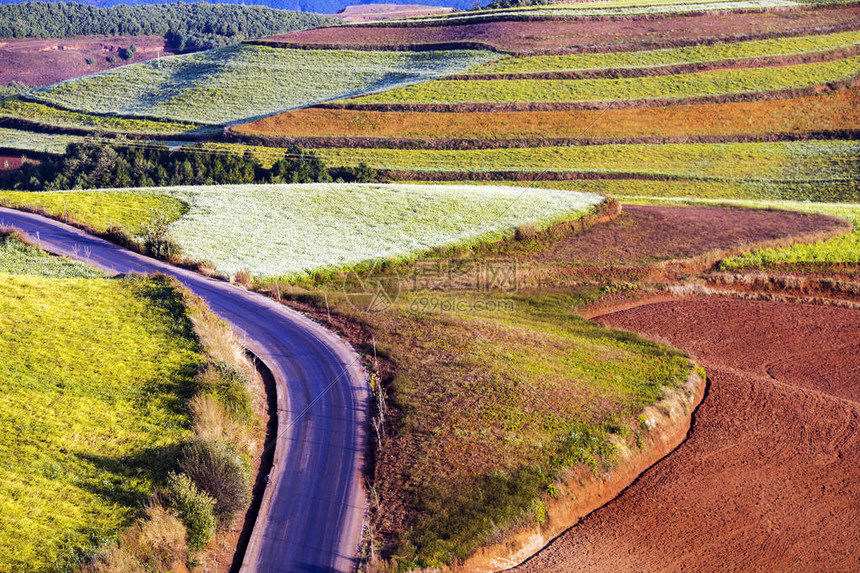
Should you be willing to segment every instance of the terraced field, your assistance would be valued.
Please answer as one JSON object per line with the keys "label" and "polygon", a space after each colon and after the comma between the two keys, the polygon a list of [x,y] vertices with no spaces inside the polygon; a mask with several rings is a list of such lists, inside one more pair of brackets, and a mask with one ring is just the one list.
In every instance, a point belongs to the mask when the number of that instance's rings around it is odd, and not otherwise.
{"label": "terraced field", "polygon": [[803,142],[649,145],[645,144],[518,148],[474,150],[347,149],[323,149],[318,152],[329,164],[354,166],[363,162],[375,167],[394,171],[476,173],[509,172],[536,173],[548,179],[548,173],[618,176],[639,176],[665,179],[682,178],[700,178],[720,180],[777,180],[782,181],[833,180],[856,180],[860,144],[852,141],[808,141]]}
{"label": "terraced field", "polygon": [[860,44],[860,31],[851,31],[839,33],[730,43],[723,43],[656,50],[576,54],[509,57],[477,67],[468,73],[474,75],[542,74],[565,72],[579,72],[599,70],[624,70],[697,64],[711,64],[721,62],[818,54],[855,48]]}
{"label": "terraced field", "polygon": [[643,50],[712,43],[719,40],[730,41],[804,35],[855,29],[860,8],[855,5],[836,5],[817,8],[804,7],[771,12],[762,11],[749,13],[708,13],[693,15],[639,15],[636,25],[626,18],[602,19],[597,26],[593,19],[537,18],[531,21],[526,17],[496,15],[486,21],[471,23],[436,21],[421,23],[395,23],[320,28],[270,37],[264,40],[268,44],[295,47],[329,46],[342,48],[381,49],[386,47],[459,46],[483,46],[503,52],[520,54],[539,52]]}
{"label": "terraced field", "polygon": [[195,54],[164,58],[156,62],[132,65],[65,82],[30,93],[29,97],[36,101],[84,113],[142,117],[158,120],[221,124],[253,118],[332,99],[373,91],[461,72],[496,56],[480,51],[442,51],[419,53],[282,50],[262,46],[236,45]]}
{"label": "terraced field", "polygon": [[755,138],[770,134],[802,134],[853,131],[860,129],[860,90],[856,88],[811,96],[774,100],[710,104],[694,104],[628,109],[522,112],[435,112],[377,111],[362,109],[334,109],[315,107],[283,113],[266,119],[231,127],[232,133],[268,138],[289,138],[314,147],[343,146],[346,142],[355,147],[399,146],[440,148],[449,147],[477,148],[527,145],[532,146],[611,140],[627,141],[648,138],[661,142],[684,138],[688,140],[750,137]]}
{"label": "terraced field", "polygon": [[[860,56],[836,61],[790,66],[720,70],[687,74],[633,78],[565,80],[449,80],[424,83],[351,99],[347,103],[354,105],[379,104],[453,104],[476,103],[523,103],[530,104],[580,102],[600,102],[624,100],[676,100],[811,88],[827,83],[850,82],[860,74]],[[602,108],[598,103],[592,107]]]}

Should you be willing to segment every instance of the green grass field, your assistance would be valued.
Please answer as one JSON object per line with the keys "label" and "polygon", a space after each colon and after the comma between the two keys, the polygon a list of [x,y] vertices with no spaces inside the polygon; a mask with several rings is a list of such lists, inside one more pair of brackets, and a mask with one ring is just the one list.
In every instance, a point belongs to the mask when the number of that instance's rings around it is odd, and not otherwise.
{"label": "green grass field", "polygon": [[62,155],[65,151],[68,144],[84,140],[82,136],[65,135],[33,132],[10,129],[0,127],[0,147],[15,150]]}
{"label": "green grass field", "polygon": [[112,226],[117,225],[121,226],[134,235],[142,234],[156,213],[163,215],[170,221],[178,220],[188,211],[188,206],[179,200],[157,194],[107,193],[96,191],[54,192],[0,191],[0,205],[12,207],[23,207],[38,208],[57,218],[83,222],[99,232],[105,232]]}
{"label": "green grass field", "polygon": [[88,113],[143,117],[168,121],[183,121],[207,124],[220,124],[253,118],[325,101],[459,73],[497,57],[492,52],[470,51],[408,52],[362,52],[331,50],[292,50],[242,44],[189,55],[174,56],[140,64],[134,64],[68,81],[33,92],[28,96],[38,101]]}
{"label": "green grass field", "polygon": [[184,404],[202,357],[177,291],[159,279],[68,278],[92,276],[92,272],[80,266],[48,257],[39,251],[5,239],[0,244],[0,332],[0,386],[2,390],[0,453],[2,457],[0,503],[0,571],[72,571],[82,558],[113,537],[139,515],[155,481],[161,479],[175,461],[176,447],[190,436],[190,417]]}
{"label": "green grass field", "polygon": [[739,59],[785,56],[827,51],[860,45],[860,30],[840,33],[707,45],[646,51],[637,51],[540,56],[510,57],[479,66],[468,73],[478,74],[514,74],[604,69],[638,68],[664,66],[675,64],[705,63]]}
{"label": "green grass field", "polygon": [[69,111],[34,102],[11,98],[0,100],[0,118],[19,118],[61,128],[77,128],[120,133],[134,133],[164,135],[187,133],[200,127],[193,124],[152,121],[92,115]]}
{"label": "green grass field", "polygon": [[573,172],[603,174],[634,174],[686,178],[706,178],[720,180],[771,180],[798,181],[817,180],[856,181],[860,166],[858,162],[860,143],[852,141],[810,141],[806,142],[701,144],[630,144],[473,150],[347,149],[322,149],[317,152],[331,166],[355,166],[363,162],[380,169],[435,172],[486,172],[490,171],[555,172]]}
{"label": "green grass field", "polygon": [[488,102],[493,103],[524,102],[569,102],[692,98],[696,97],[765,92],[816,86],[831,82],[848,80],[860,74],[860,56],[827,62],[775,67],[719,70],[677,75],[611,79],[554,80],[443,80],[397,88],[348,100],[350,104],[411,104]]}

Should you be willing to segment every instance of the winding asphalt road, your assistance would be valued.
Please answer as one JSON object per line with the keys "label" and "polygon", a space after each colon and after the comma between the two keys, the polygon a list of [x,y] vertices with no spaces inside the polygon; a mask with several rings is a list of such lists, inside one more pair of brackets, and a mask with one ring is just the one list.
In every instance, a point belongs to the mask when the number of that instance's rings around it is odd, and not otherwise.
{"label": "winding asphalt road", "polygon": [[358,356],[344,341],[306,317],[258,294],[136,254],[54,220],[0,207],[0,225],[17,227],[45,250],[89,263],[110,273],[162,273],[174,277],[207,302],[211,308],[231,325],[245,346],[269,367],[276,382],[278,405],[278,429],[273,468],[241,570],[246,572],[323,573],[355,570],[366,503],[361,474],[370,394]]}

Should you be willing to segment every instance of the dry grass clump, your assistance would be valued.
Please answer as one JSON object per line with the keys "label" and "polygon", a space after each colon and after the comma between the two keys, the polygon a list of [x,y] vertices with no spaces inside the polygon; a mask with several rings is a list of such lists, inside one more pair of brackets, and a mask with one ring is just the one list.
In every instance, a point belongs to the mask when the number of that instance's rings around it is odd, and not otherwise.
{"label": "dry grass clump", "polygon": [[186,528],[174,514],[163,506],[157,503],[147,507],[145,517],[123,533],[117,542],[108,546],[90,563],[79,568],[80,573],[125,573],[164,572],[181,570],[184,566],[187,556]]}

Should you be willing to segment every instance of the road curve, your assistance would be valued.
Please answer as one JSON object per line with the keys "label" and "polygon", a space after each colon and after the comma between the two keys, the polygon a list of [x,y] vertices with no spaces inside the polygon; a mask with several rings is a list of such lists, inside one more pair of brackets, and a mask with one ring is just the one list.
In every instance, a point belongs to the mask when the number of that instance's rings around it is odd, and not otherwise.
{"label": "road curve", "polygon": [[334,334],[302,315],[258,294],[136,254],[62,223],[33,214],[0,208],[0,226],[11,226],[21,230],[45,250],[85,262],[111,273],[162,273],[174,277],[209,304],[211,308],[231,325],[247,348],[266,364],[276,380],[278,404],[278,429],[274,465],[242,567],[245,572],[278,573],[351,571],[355,569],[366,505],[361,472],[364,459],[365,428],[370,400],[363,370],[355,351]]}

